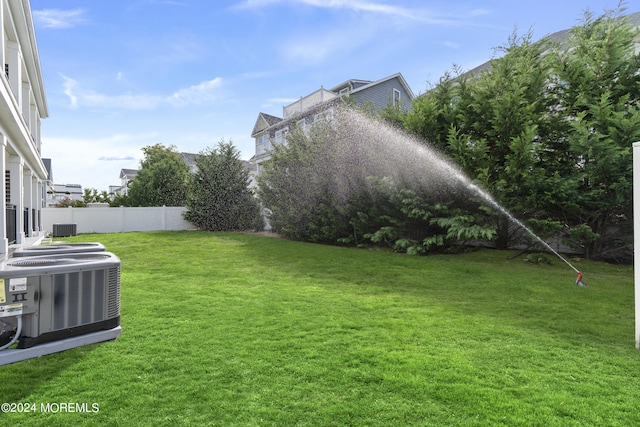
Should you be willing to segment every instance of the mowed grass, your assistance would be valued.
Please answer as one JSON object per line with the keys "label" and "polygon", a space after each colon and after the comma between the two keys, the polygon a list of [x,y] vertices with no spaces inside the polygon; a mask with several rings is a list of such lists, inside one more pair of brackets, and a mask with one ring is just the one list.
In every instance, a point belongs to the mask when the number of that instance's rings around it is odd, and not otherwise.
{"label": "mowed grass", "polygon": [[128,426],[492,426],[640,426],[640,354],[634,346],[633,268],[579,261],[589,288],[574,286],[575,273],[559,260],[548,266],[507,259],[512,252],[480,250],[464,255],[419,257],[301,243],[257,235],[196,232],[159,232],[76,236],[70,241],[99,241],[122,259],[122,336],[116,340],[0,367],[0,401],[42,404],[60,402],[99,404],[99,413],[0,413],[0,425],[42,426],[97,425]]}

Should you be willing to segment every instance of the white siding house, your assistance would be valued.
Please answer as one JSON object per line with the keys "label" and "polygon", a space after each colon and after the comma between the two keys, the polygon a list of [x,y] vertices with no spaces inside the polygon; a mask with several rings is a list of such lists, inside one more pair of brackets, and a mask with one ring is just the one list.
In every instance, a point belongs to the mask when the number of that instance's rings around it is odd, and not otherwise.
{"label": "white siding house", "polygon": [[41,212],[46,194],[47,171],[41,157],[41,120],[48,116],[45,94],[29,0],[0,0],[0,24],[2,28],[0,40],[0,53],[5,72],[0,74],[0,162],[4,168],[4,174],[0,175],[3,181],[0,185],[2,208],[0,212],[0,257],[8,253],[10,244],[15,243],[19,244],[24,243],[26,238],[39,236],[42,232]]}

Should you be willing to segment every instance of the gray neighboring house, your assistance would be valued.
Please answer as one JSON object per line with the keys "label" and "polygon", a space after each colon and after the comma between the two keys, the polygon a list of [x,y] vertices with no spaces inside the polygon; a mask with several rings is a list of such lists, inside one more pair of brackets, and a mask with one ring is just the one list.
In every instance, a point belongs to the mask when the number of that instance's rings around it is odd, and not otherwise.
{"label": "gray neighboring house", "polygon": [[414,94],[400,73],[397,73],[375,81],[351,79],[331,89],[327,89],[323,87],[291,104],[283,107],[283,117],[281,118],[264,113],[259,113],[251,134],[255,141],[255,154],[250,161],[255,164],[257,176],[261,171],[261,164],[269,158],[275,144],[284,144],[289,125],[293,122],[298,125],[306,128],[321,117],[323,112],[339,101],[347,97],[358,106],[369,105],[379,111],[390,105],[397,106],[406,112],[410,109]]}

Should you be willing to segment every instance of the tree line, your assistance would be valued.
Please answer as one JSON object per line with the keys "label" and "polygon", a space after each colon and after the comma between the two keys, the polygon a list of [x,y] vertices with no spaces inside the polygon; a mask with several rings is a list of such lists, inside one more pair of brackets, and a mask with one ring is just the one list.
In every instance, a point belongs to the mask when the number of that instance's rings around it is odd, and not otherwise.
{"label": "tree line", "polygon": [[195,156],[196,171],[192,173],[175,146],[168,146],[157,144],[143,148],[144,158],[141,162],[137,176],[129,185],[127,194],[117,196],[110,201],[110,206],[183,206],[187,208],[184,218],[201,229],[211,231],[230,231],[234,230],[263,229],[264,224],[259,205],[252,190],[248,188],[249,172],[244,166],[240,158],[240,153],[231,141],[221,140],[216,147],[207,149]]}
{"label": "tree line", "polygon": [[[408,113],[391,106],[376,114],[364,106],[358,114],[339,114],[329,121],[318,121],[307,131],[290,126],[286,143],[276,147],[259,178],[256,195],[247,188],[248,174],[230,140],[197,155],[197,172],[191,173],[174,148],[159,145],[143,148],[145,156],[137,178],[131,183],[128,196],[121,196],[111,203],[129,206],[174,205],[187,206],[187,219],[206,230],[261,229],[265,212],[272,229],[290,239],[357,246],[386,245],[398,251],[416,254],[458,250],[470,241],[492,241],[498,249],[534,243],[502,213],[460,181],[443,179],[434,161],[413,154],[414,146],[391,146],[396,134],[428,147],[430,155],[447,162],[542,237],[561,237],[568,246],[584,251],[586,258],[630,261],[632,243],[632,143],[640,139],[640,55],[636,49],[639,34],[618,8],[597,17],[586,11],[580,25],[572,29],[568,39],[558,42],[548,39],[533,42],[531,32],[521,36],[514,32],[484,69],[466,73],[455,66],[423,94],[417,97]],[[356,126],[369,120],[377,131],[369,134]]]}
{"label": "tree line", "polygon": [[[513,34],[486,68],[475,72],[462,72],[457,66],[443,76],[430,90],[415,99],[409,113],[388,107],[380,118],[416,136],[457,165],[477,185],[543,237],[560,236],[564,242],[592,259],[630,260],[632,241],[632,143],[640,139],[640,56],[637,51],[638,30],[622,16],[622,7],[595,18],[589,11],[567,39],[557,43],[547,38],[534,42],[530,33],[523,35]],[[397,250],[417,253],[458,250],[460,243],[481,239],[493,241],[498,248],[508,248],[529,238],[506,217],[481,198],[454,187],[425,188],[421,182],[371,174],[346,203],[335,191],[339,174],[326,175],[318,165],[319,157],[337,155],[332,139],[316,133],[290,132],[287,146],[277,148],[262,176],[261,201],[272,211],[271,223],[277,230],[292,238],[319,242],[357,244],[386,244]],[[337,156],[329,162],[341,163]],[[425,161],[424,171],[432,167]]]}

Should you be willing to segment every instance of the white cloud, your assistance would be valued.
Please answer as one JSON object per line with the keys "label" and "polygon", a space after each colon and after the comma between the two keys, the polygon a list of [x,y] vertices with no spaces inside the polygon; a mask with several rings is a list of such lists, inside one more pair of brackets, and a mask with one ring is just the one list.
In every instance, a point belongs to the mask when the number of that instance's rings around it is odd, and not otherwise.
{"label": "white cloud", "polygon": [[121,161],[136,160],[136,158],[132,156],[118,155],[114,155],[116,156],[100,156],[97,160],[104,161]]}
{"label": "white cloud", "polygon": [[[435,24],[458,24],[459,22],[455,19],[446,19],[437,16],[443,14],[436,14],[426,9],[411,9],[374,1],[364,0],[244,0],[233,7],[237,9],[256,9],[268,6],[274,4],[300,4],[318,8],[342,10],[349,10],[359,12],[366,12],[401,18],[413,21],[417,21]],[[477,9],[480,11],[485,12],[484,10]]]}
{"label": "white cloud", "polygon": [[85,16],[85,11],[81,9],[64,10],[56,9],[44,9],[42,10],[34,10],[33,15],[34,21],[36,25],[42,28],[61,29],[71,28],[88,22]]}
{"label": "white cloud", "polygon": [[264,7],[273,4],[281,3],[283,0],[245,0],[232,6],[233,9],[254,9]]}
{"label": "white cloud", "polygon": [[357,11],[372,12],[390,15],[394,15],[406,18],[415,18],[415,15],[411,11],[407,9],[376,2],[353,0],[297,0],[297,2],[315,7],[337,9],[348,9]]}
{"label": "white cloud", "polygon": [[272,104],[290,104],[298,100],[297,98],[270,98],[266,101]]}
{"label": "white cloud", "polygon": [[222,80],[219,76],[214,79],[200,83],[200,84],[179,90],[169,97],[168,102],[173,105],[177,106],[194,105],[204,104],[219,99],[219,90],[222,84]]}
{"label": "white cloud", "polygon": [[187,88],[180,89],[168,96],[148,94],[131,94],[109,95],[97,92],[92,89],[82,87],[78,81],[69,77],[62,75],[64,92],[69,97],[69,108],[74,109],[85,107],[132,110],[152,110],[164,106],[184,107],[190,105],[199,105],[213,102],[221,97],[219,92],[222,85],[222,79],[218,77]]}

